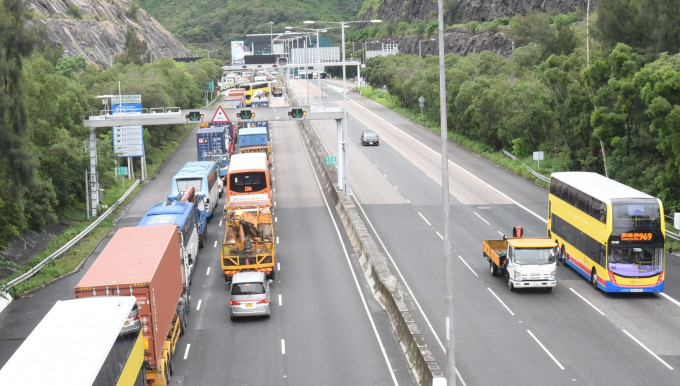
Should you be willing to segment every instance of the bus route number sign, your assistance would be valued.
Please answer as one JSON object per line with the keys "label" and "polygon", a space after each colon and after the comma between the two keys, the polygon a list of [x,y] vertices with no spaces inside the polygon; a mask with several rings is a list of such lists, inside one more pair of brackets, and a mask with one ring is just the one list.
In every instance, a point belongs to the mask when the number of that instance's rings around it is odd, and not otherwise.
{"label": "bus route number sign", "polygon": [[332,166],[336,165],[336,157],[334,156],[327,156],[326,159],[326,165],[328,166]]}
{"label": "bus route number sign", "polygon": [[118,176],[128,176],[128,167],[124,166],[120,166],[117,168],[117,172]]}

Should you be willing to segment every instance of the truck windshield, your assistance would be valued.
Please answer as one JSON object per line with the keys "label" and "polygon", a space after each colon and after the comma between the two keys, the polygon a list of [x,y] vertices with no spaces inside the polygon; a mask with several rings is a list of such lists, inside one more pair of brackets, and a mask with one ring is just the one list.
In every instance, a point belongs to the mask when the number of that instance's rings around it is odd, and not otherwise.
{"label": "truck windshield", "polygon": [[523,265],[550,264],[556,261],[554,248],[538,248],[534,249],[514,249],[514,261],[516,264]]}

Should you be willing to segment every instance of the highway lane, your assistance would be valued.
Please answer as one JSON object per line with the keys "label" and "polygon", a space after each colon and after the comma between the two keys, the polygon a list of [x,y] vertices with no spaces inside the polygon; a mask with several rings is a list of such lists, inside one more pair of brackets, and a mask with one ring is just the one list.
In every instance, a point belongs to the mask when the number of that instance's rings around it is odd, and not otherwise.
{"label": "highway lane", "polygon": [[[378,384],[412,384],[413,380],[384,313],[372,296],[360,272],[344,237],[337,232],[339,222],[326,206],[301,141],[299,131],[294,124],[273,123],[276,233],[279,269],[274,287],[271,319],[230,321],[227,307],[228,289],[220,269],[219,255],[221,238],[224,232],[223,217],[219,212],[210,222],[207,241],[200,253],[191,288],[191,308],[188,327],[175,352],[173,383],[190,385],[207,384]],[[0,316],[0,366],[2,366],[56,300],[72,298],[74,287],[109,239],[110,234],[79,271],[35,292],[25,299],[17,299]],[[135,197],[118,219],[119,226],[134,226],[152,204],[164,200],[170,189],[171,176],[186,162],[195,159],[195,143],[192,135]]]}
{"label": "highway lane", "polygon": [[[536,342],[547,342],[546,347],[560,353],[552,363],[527,361],[528,367],[513,362],[510,369],[499,371],[497,376],[517,374],[530,370],[541,378],[590,383],[600,382],[629,384],[633,382],[653,379],[661,384],[677,382],[677,372],[673,373],[634,340],[639,339],[668,363],[677,362],[677,333],[667,340],[667,333],[678,328],[678,312],[674,305],[658,295],[639,297],[608,295],[595,291],[571,269],[560,267],[558,273],[560,284],[553,294],[535,293],[509,294],[501,279],[490,277],[487,264],[481,257],[479,242],[482,237],[499,238],[499,232],[508,233],[513,225],[522,224],[527,230],[527,235],[545,235],[545,222],[538,219],[545,216],[547,202],[545,190],[501,171],[492,164],[458,150],[451,157],[467,157],[465,169],[484,176],[484,180],[498,182],[502,190],[538,216],[529,213],[483,185],[477,185],[473,190],[457,189],[453,196],[465,205],[454,204],[454,246],[486,285],[521,319],[518,324],[535,326],[511,335]],[[416,204],[418,214],[409,216],[406,208],[400,212],[387,201],[382,201],[383,206],[365,204],[366,210],[394,255],[406,255],[397,263],[409,267],[401,271],[412,273],[428,263],[420,259],[417,264],[408,264],[414,257],[441,254],[441,249],[433,248],[431,252],[420,253],[430,240],[421,235],[428,233],[408,224],[421,224],[420,228],[442,229],[440,205],[426,205],[436,194],[436,202],[440,200],[441,188],[432,177],[440,168],[439,158],[430,162],[432,170],[423,170],[423,151],[412,150],[420,145],[398,140],[398,132],[388,125],[381,125],[382,117],[366,114],[365,109],[382,109],[362,99],[360,106],[350,103],[351,116],[359,116],[381,135],[381,147],[362,149],[365,156],[350,149],[350,173],[369,174],[366,170],[374,163],[385,178],[393,185],[391,195],[397,190],[403,195],[403,199]],[[431,299],[438,288],[443,291],[443,277],[437,276],[436,267],[413,275],[415,279],[406,278],[419,298]],[[359,177],[360,184],[351,176],[350,181],[352,190],[362,203],[367,195],[370,203],[381,202],[380,184],[369,184],[373,179]],[[615,318],[603,316],[568,288],[573,289],[586,299],[601,300],[615,310],[610,312]],[[472,366],[468,378],[478,381],[499,381],[488,368],[481,370]],[[497,324],[482,321],[473,329],[472,336],[492,335]],[[469,186],[469,176],[460,177],[454,170],[451,187]],[[559,363],[566,369],[556,378],[547,378],[546,369]],[[356,142],[363,124],[350,119],[350,135]],[[439,282],[439,287],[418,284],[418,277],[428,277],[427,282]],[[334,136],[325,135],[329,149],[335,149]],[[455,333],[464,340],[470,336],[462,327]],[[507,356],[507,352],[526,352],[512,348],[508,351],[499,350],[499,357]],[[438,138],[433,134],[431,149],[438,149]],[[400,158],[416,159],[410,168]],[[602,371],[603,368],[622,369],[614,374]],[[410,247],[409,240],[418,239],[417,248]],[[470,298],[470,286],[464,286],[466,298]],[[459,358],[459,369],[464,368],[466,361]],[[616,323],[628,326],[624,328],[611,328]],[[479,309],[487,307],[474,298]],[[436,311],[440,303],[429,307]],[[464,350],[467,358],[473,350]],[[481,342],[471,342],[473,348]],[[415,136],[427,134],[416,132]],[[466,370],[461,370],[465,379]]]}

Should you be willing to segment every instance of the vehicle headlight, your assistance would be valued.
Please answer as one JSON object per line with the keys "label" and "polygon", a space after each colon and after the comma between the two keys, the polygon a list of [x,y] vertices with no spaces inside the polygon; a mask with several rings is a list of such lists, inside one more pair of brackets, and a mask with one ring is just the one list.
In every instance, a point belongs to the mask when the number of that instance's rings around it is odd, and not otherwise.
{"label": "vehicle headlight", "polygon": [[514,273],[514,281],[520,281],[522,280],[522,276],[520,272],[516,271]]}
{"label": "vehicle headlight", "polygon": [[553,270],[550,274],[550,280],[556,280],[556,270]]}

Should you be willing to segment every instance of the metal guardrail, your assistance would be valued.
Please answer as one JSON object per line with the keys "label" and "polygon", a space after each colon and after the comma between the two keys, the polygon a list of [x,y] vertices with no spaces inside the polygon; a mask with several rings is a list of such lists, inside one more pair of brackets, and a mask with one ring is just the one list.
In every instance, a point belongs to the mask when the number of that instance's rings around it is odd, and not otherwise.
{"label": "metal guardrail", "polygon": [[[531,174],[545,182],[550,182],[549,178],[544,176],[532,169],[527,165],[521,161],[520,161],[511,153],[503,149],[503,153],[508,157],[514,160],[519,162],[526,168],[531,172]],[[666,236],[671,238],[675,240],[680,240],[680,230],[677,234],[667,230],[666,232]],[[672,216],[664,216],[666,217],[672,220]]]}
{"label": "metal guardrail", "polygon": [[7,283],[5,288],[8,289],[26,280],[34,275],[38,272],[49,262],[60,256],[76,244],[109,216],[132,192],[141,182],[141,180],[137,180],[120,199],[98,218],[91,224],[72,239],[49,256],[28,271]]}

